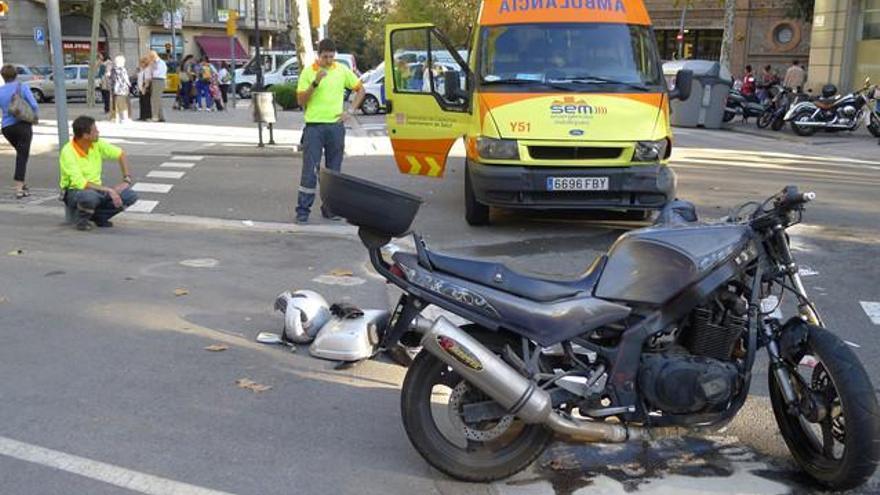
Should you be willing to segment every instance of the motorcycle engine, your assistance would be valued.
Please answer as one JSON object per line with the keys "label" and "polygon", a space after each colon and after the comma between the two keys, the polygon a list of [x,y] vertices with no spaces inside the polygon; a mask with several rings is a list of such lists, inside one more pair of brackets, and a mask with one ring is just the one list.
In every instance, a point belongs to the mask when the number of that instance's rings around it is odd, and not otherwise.
{"label": "motorcycle engine", "polygon": [[746,334],[747,301],[733,290],[726,288],[720,290],[706,305],[696,308],[690,315],[671,335],[674,342],[667,345],[659,338],[649,346],[653,352],[643,354],[638,380],[640,389],[649,405],[663,412],[674,414],[682,414],[719,411],[739,392],[740,383],[739,371],[734,362],[741,350],[742,337]]}
{"label": "motorcycle engine", "polygon": [[649,405],[666,413],[677,414],[718,411],[724,408],[738,390],[738,369],[732,363],[726,363],[710,358],[685,354],[645,354],[642,358],[639,374],[639,386],[646,401]]}
{"label": "motorcycle engine", "polygon": [[855,107],[849,105],[844,107],[839,110],[839,114],[843,117],[848,119],[852,119],[856,115],[857,111]]}

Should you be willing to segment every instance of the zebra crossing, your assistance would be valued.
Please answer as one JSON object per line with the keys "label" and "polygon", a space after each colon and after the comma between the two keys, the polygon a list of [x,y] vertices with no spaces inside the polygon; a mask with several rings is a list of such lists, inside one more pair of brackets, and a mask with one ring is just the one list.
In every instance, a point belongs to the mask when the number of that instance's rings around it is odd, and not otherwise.
{"label": "zebra crossing", "polygon": [[[192,155],[172,155],[169,160],[160,164],[158,169],[152,170],[145,175],[145,179],[174,180],[180,180],[199,162],[204,159],[204,156]],[[175,183],[162,182],[140,181],[131,186],[133,190],[139,193],[140,199],[127,209],[126,212],[143,213],[151,213],[159,204],[161,200],[149,195],[156,194],[169,194],[174,187]]]}

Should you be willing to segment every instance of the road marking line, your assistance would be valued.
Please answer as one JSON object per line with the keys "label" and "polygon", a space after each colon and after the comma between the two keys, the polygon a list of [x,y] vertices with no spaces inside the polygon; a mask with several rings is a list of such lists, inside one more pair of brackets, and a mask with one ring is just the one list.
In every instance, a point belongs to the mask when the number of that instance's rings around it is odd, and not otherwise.
{"label": "road marking line", "polygon": [[195,163],[173,162],[165,162],[159,165],[162,167],[169,168],[167,167],[182,168],[189,169],[194,167]]}
{"label": "road marking line", "polygon": [[185,172],[179,171],[164,171],[158,170],[156,171],[150,171],[147,175],[148,178],[177,179],[182,178],[185,174]]}
{"label": "road marking line", "polygon": [[199,161],[205,158],[203,157],[205,156],[189,155],[172,155],[171,158],[173,160],[192,160]]}
{"label": "road marking line", "polygon": [[860,301],[861,306],[867,315],[874,325],[880,325],[880,302]]}
{"label": "road marking line", "polygon": [[168,193],[172,189],[173,185],[171,184],[145,183],[143,182],[138,182],[132,186],[132,190],[139,192],[164,193]]}
{"label": "road marking line", "polygon": [[0,436],[0,454],[20,460],[53,468],[147,495],[164,495],[168,494],[183,495],[231,495],[227,492],[218,491],[139,472],[114,465],[21,442]]}
{"label": "road marking line", "polygon": [[154,200],[140,200],[140,199],[125,210],[126,212],[145,213],[150,213],[157,206],[159,202]]}

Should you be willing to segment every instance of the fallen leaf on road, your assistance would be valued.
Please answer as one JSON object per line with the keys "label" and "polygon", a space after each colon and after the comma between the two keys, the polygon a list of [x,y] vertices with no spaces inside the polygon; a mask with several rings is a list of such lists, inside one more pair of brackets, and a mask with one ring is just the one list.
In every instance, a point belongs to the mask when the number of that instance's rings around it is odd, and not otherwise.
{"label": "fallen leaf on road", "polygon": [[24,250],[20,249],[17,249],[6,253],[10,256],[19,256],[23,254],[24,254]]}
{"label": "fallen leaf on road", "polygon": [[176,296],[182,296],[187,295],[189,294],[189,290],[185,288],[178,288],[174,290],[175,297]]}
{"label": "fallen leaf on road", "polygon": [[341,269],[335,269],[330,272],[331,277],[332,276],[343,277],[349,277],[353,276],[353,272],[351,270]]}
{"label": "fallen leaf on road", "polygon": [[249,390],[258,393],[266,391],[271,389],[271,386],[259,384],[249,379],[245,378],[236,381],[236,385],[241,388]]}
{"label": "fallen leaf on road", "polygon": [[224,344],[215,344],[205,347],[204,350],[205,350],[213,352],[221,352],[229,349],[229,346],[228,346]]}

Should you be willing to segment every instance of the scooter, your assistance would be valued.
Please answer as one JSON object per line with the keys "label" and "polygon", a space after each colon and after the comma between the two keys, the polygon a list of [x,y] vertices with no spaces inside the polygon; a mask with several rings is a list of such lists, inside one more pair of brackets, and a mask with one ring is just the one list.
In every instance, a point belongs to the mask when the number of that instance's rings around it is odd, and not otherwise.
{"label": "scooter", "polygon": [[759,118],[768,108],[760,102],[754,97],[743,95],[739,90],[731,89],[728,95],[724,113],[722,117],[723,122],[731,122],[736,115],[741,115],[746,123],[750,117]]}
{"label": "scooter", "polygon": [[[414,233],[415,252],[382,250],[393,238],[407,234],[422,201],[419,197],[326,169],[321,172],[321,196],[325,207],[355,225],[376,271],[404,293],[381,335],[382,348],[422,348],[407,370],[401,393],[402,423],[412,444],[428,463],[456,479],[484,482],[505,478],[525,468],[545,450],[555,432],[585,443],[647,440],[724,427],[739,413],[748,395],[756,353],[763,348],[769,358],[769,396],[780,431],[797,464],[818,483],[835,490],[859,486],[871,477],[880,461],[880,410],[872,382],[851,348],[825,325],[801,281],[786,229],[800,222],[805,206],[816,197],[790,186],[762,202],[749,202],[734,210],[724,222],[699,222],[692,204],[675,200],[665,207],[654,226],[625,233],[587,269],[568,280],[552,280],[520,273],[496,263],[447,255],[431,249]],[[766,298],[790,291],[798,313],[783,321]],[[419,315],[432,304],[471,322],[458,326],[441,316],[431,321]]]}

